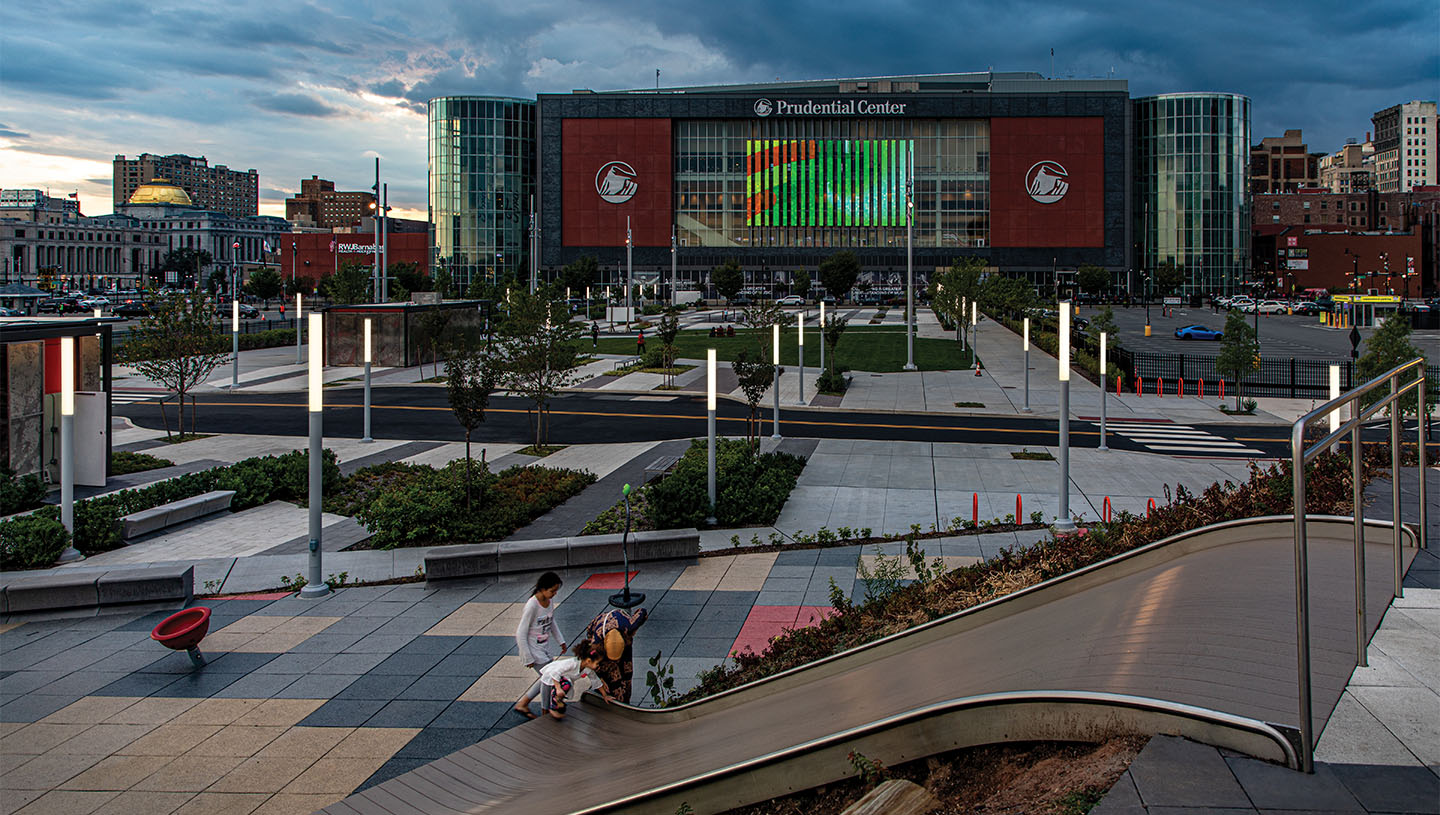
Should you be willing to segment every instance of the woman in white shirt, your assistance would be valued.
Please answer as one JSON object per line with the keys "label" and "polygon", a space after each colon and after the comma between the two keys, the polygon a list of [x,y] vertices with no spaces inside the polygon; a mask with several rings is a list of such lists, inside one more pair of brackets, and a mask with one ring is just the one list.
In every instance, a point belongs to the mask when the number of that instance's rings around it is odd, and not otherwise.
{"label": "woman in white shirt", "polygon": [[[554,598],[563,584],[561,579],[555,572],[545,572],[538,579],[524,607],[516,632],[517,651],[522,663],[540,673],[542,668],[566,652],[567,644],[554,619]],[[527,718],[535,718],[529,707],[533,699],[540,691],[539,680],[515,703],[515,712]]]}

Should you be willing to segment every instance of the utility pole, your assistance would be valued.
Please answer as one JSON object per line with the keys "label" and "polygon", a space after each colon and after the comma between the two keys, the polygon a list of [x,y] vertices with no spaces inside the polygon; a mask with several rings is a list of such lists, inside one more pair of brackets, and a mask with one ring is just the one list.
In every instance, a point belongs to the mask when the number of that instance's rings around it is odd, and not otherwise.
{"label": "utility pole", "polygon": [[381,293],[381,302],[388,302],[388,275],[387,271],[388,257],[388,183],[382,186],[381,225],[381,265],[380,269]]}
{"label": "utility pole", "polygon": [[907,360],[904,366],[904,371],[916,371],[917,367],[914,361],[914,340],[915,322],[914,299],[913,242],[913,181],[914,167],[913,144],[907,152],[907,166],[905,187],[906,205],[906,221],[907,231],[906,236],[907,266],[906,309],[906,340]]}
{"label": "utility pole", "polygon": [[382,302],[381,297],[381,247],[380,226],[381,188],[379,178],[379,158],[375,157],[375,183],[372,188],[374,195],[374,201],[372,205],[374,212],[374,267],[372,271],[372,301],[378,303]]}

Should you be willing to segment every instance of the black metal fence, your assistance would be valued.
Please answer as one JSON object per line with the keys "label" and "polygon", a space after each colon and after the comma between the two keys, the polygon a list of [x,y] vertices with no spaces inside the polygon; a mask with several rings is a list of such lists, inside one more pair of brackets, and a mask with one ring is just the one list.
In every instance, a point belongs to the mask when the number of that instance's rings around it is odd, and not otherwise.
{"label": "black metal fence", "polygon": [[[1216,355],[1137,352],[1117,348],[1115,363],[1125,374],[1123,389],[1133,393],[1137,377],[1141,379],[1145,395],[1155,393],[1157,387],[1163,387],[1165,393],[1178,393],[1183,381],[1186,395],[1197,394],[1200,381],[1205,380],[1207,394],[1218,389],[1218,382],[1225,381],[1227,392],[1233,392],[1234,379],[1219,376],[1215,366]],[[1262,357],[1259,370],[1244,378],[1243,392],[1248,396],[1303,398],[1329,398],[1330,366],[1339,364],[1341,390],[1348,390],[1358,383],[1355,361]],[[1440,387],[1440,366],[1428,366],[1427,381],[1433,387]]]}

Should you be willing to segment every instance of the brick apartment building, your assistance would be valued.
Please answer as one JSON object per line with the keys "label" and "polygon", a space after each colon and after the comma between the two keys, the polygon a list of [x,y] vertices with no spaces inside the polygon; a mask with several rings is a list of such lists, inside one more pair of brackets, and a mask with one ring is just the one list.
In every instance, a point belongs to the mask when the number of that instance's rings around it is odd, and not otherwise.
{"label": "brick apartment building", "polygon": [[1252,194],[1291,193],[1303,188],[1314,187],[1319,184],[1319,162],[1328,154],[1308,152],[1300,129],[1286,130],[1282,137],[1264,137],[1260,144],[1252,146],[1250,152],[1250,186]]}
{"label": "brick apartment building", "polygon": [[285,200],[286,220],[297,226],[327,229],[353,226],[364,216],[371,214],[375,198],[371,191],[336,191],[334,182],[313,176],[309,179],[302,179],[300,193]]}
{"label": "brick apartment building", "polygon": [[253,168],[243,172],[231,170],[224,165],[210,166],[206,158],[177,154],[162,156],[144,153],[132,160],[122,155],[115,156],[113,162],[112,203],[117,209],[128,202],[137,188],[158,178],[167,180],[185,190],[196,207],[240,217],[258,216],[258,172]]}

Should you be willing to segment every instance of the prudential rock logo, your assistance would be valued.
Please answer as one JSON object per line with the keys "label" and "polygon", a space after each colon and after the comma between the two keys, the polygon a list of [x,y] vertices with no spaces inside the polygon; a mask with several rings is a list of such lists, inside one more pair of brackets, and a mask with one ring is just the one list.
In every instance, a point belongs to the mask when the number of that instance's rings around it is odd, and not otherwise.
{"label": "prudential rock logo", "polygon": [[1061,200],[1069,190],[1068,173],[1064,167],[1055,161],[1044,160],[1034,164],[1026,173],[1025,182],[1027,191],[1031,198],[1040,204],[1051,204]]}
{"label": "prudential rock logo", "polygon": [[604,201],[614,204],[621,204],[631,199],[637,190],[636,171],[627,163],[619,161],[611,161],[600,168],[596,175],[595,184],[597,192]]}
{"label": "prudential rock logo", "polygon": [[757,116],[762,117],[768,117],[773,112],[774,108],[772,103],[769,99],[761,98],[754,103],[754,111]]}

